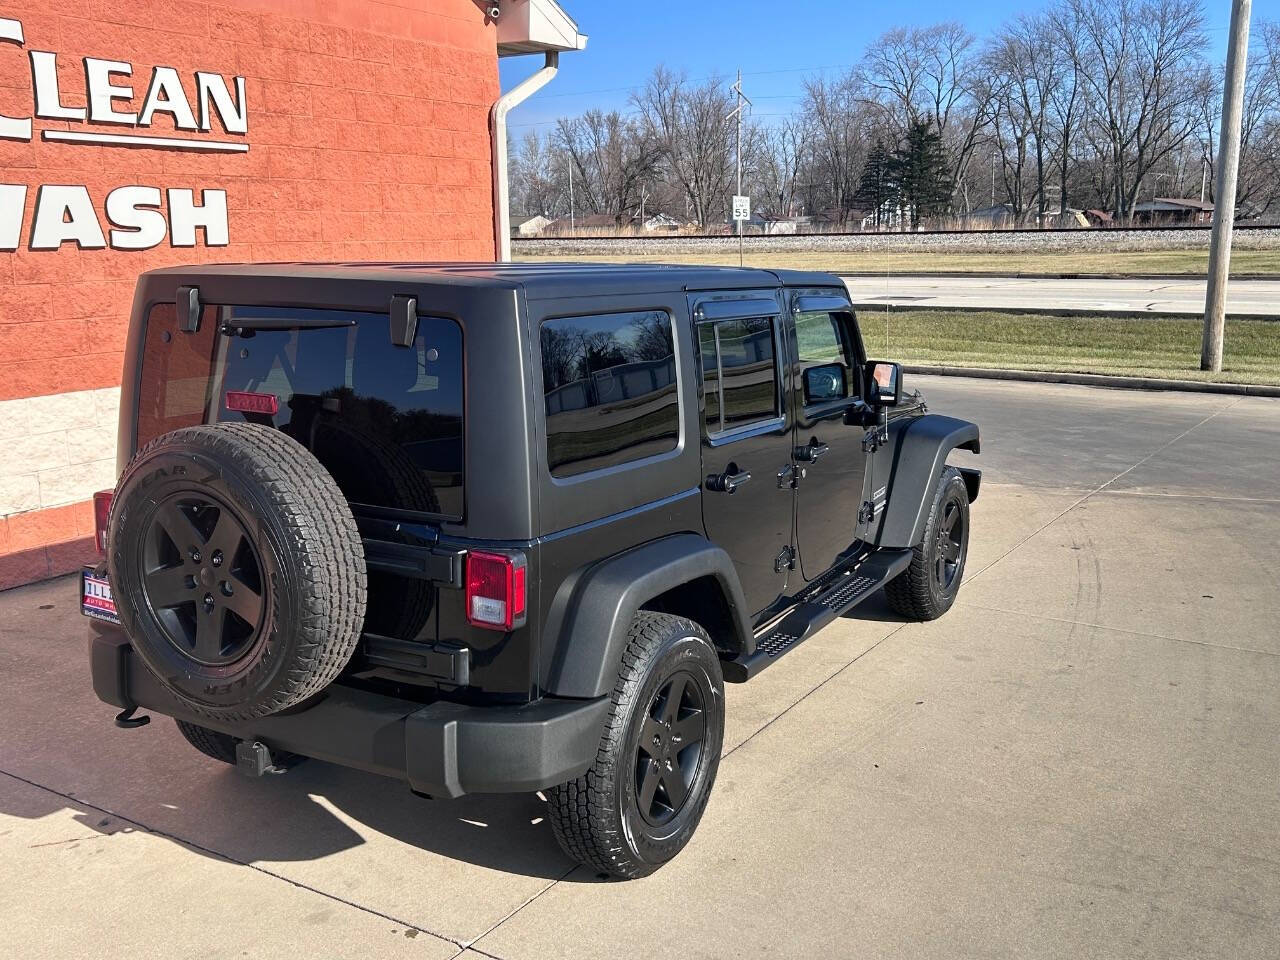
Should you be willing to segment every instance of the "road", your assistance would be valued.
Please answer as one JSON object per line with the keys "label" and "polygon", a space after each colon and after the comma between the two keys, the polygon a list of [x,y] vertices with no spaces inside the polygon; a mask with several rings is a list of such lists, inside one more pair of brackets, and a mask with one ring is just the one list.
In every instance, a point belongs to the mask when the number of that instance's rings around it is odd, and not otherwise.
{"label": "road", "polygon": [[135,731],[117,730],[89,691],[83,630],[69,578],[0,594],[0,863],[0,957],[342,957],[515,958],[894,957],[1273,957],[1280,938],[1280,630],[1280,400],[915,377],[934,409],[980,421],[984,454],[956,459],[984,467],[967,575],[957,606],[933,624],[902,623],[879,600],[812,639],[749,685],[729,688],[725,753],[714,795],[691,847],[651,879],[603,883],[559,854],[536,796],[423,801],[393,781],[312,762],[280,777],[249,781],[193,752],[165,719]]}
{"label": "road", "polygon": [[[844,277],[855,304],[870,306],[888,304],[896,307],[1031,310],[1110,313],[1171,313],[1203,316],[1206,281],[1193,279],[1060,279],[966,276],[950,277],[891,275]],[[1235,280],[1228,287],[1228,315],[1280,317],[1280,280]]]}

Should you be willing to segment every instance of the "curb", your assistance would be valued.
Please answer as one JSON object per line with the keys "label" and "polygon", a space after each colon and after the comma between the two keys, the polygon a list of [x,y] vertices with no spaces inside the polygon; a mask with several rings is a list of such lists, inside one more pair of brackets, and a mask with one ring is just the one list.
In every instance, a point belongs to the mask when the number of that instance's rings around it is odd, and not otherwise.
{"label": "curb", "polygon": [[1130,389],[1154,391],[1172,391],[1268,397],[1280,398],[1280,386],[1229,383],[1061,372],[903,364],[903,369],[906,373],[985,379],[1081,385],[1117,389]]}
{"label": "curb", "polygon": [[[1204,314],[1185,311],[1122,310],[1087,308],[1053,308],[935,304],[921,302],[855,301],[852,305],[857,311],[884,313],[928,311],[950,313],[988,313],[1018,315],[1033,315],[1071,317],[1103,317],[1123,319],[1163,319],[1202,320]],[[1246,320],[1270,322],[1280,321],[1280,309],[1275,313],[1250,313],[1228,312],[1226,320]]]}

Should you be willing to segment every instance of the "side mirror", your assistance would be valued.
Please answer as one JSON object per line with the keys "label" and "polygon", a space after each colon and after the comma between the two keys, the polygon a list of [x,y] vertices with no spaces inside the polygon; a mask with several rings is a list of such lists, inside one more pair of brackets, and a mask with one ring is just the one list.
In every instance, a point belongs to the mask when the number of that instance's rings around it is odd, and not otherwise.
{"label": "side mirror", "polygon": [[865,367],[869,402],[884,407],[899,405],[901,397],[901,367],[898,363],[879,361],[868,361]]}
{"label": "side mirror", "polygon": [[807,404],[843,399],[848,396],[848,391],[844,366],[838,363],[832,363],[807,367],[804,372],[804,399]]}

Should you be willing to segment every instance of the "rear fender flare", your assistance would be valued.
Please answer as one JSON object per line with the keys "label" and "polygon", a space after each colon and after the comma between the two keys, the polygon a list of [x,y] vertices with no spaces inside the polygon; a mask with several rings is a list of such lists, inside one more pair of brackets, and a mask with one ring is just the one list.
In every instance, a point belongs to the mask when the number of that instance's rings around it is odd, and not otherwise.
{"label": "rear fender flare", "polygon": [[[879,547],[911,548],[920,542],[927,520],[936,481],[951,451],[958,448],[980,453],[979,427],[971,422],[936,414],[922,416],[890,421],[888,445],[874,455],[890,458],[886,512],[877,543]],[[966,480],[972,499],[977,496],[977,483]]]}
{"label": "rear fender flare", "polygon": [[543,690],[548,694],[561,697],[590,698],[605,696],[613,690],[633,617],[645,602],[670,589],[704,576],[713,577],[723,592],[737,636],[725,639],[749,653],[754,643],[741,586],[728,553],[697,534],[678,534],[642,545],[595,564],[563,584],[552,606],[544,641],[553,646],[543,662]]}

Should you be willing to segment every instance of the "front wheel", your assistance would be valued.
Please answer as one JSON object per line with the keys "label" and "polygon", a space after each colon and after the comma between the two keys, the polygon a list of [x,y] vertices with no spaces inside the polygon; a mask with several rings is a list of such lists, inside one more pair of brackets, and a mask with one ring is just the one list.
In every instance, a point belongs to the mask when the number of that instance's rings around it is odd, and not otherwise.
{"label": "front wheel", "polygon": [[613,876],[631,879],[651,874],[687,845],[703,814],[717,772],[723,740],[724,696],[720,662],[706,631],[694,622],[671,615],[642,611],[633,619],[610,711],[595,762],[583,776],[548,791],[549,818],[557,840],[569,857]]}
{"label": "front wheel", "polygon": [[907,570],[885,586],[885,594],[891,608],[901,615],[916,620],[933,620],[943,615],[954,603],[963,577],[969,536],[969,497],[963,477],[955,467],[945,467],[939,476],[922,541],[914,547],[911,563]]}

